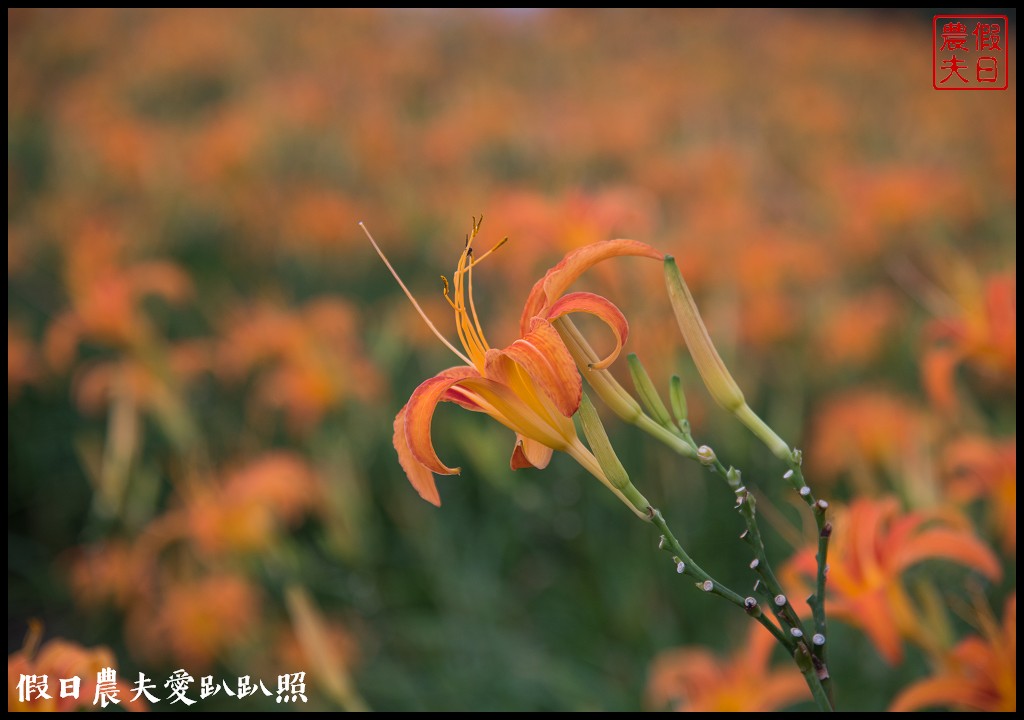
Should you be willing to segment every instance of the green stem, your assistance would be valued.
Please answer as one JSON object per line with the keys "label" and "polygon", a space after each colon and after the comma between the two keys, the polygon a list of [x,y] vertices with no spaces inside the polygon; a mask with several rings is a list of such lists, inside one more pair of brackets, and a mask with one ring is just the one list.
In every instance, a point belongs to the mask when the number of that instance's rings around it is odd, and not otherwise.
{"label": "green stem", "polygon": [[[826,690],[812,659],[810,663],[798,658],[797,662],[819,710],[830,712],[836,711],[831,693]],[[811,659],[810,653],[804,643],[800,643],[798,654],[802,654],[807,659]]]}
{"label": "green stem", "polygon": [[684,566],[682,572],[698,579],[698,587],[704,591],[720,596],[742,609],[753,617],[771,632],[783,645],[790,645],[784,635],[759,609],[755,613],[747,604],[747,599],[716,580],[695,562],[682,547],[672,532],[660,511],[652,507],[649,511],[651,521],[661,532],[668,549]]}
{"label": "green stem", "polygon": [[800,464],[801,459],[798,453],[790,463],[790,470],[787,474],[800,496],[812,511],[818,531],[818,541],[816,559],[817,568],[815,593],[809,597],[807,601],[812,610],[812,616],[815,632],[811,647],[817,673],[823,687],[834,706],[834,692],[828,667],[827,654],[828,639],[826,605],[825,603],[828,548],[833,527],[826,517],[828,506],[826,501],[816,499],[805,481]]}
{"label": "green stem", "polygon": [[[768,597],[765,603],[779,622],[779,628],[762,613],[756,617],[794,657],[800,666],[799,652],[806,653],[809,663],[809,668],[800,668],[820,710],[835,711],[834,694],[827,662],[827,627],[824,598],[828,540],[832,528],[825,520],[826,503],[814,499],[802,476],[799,453],[791,462],[787,477],[814,512],[819,534],[816,593],[807,600],[813,614],[814,635],[808,647],[805,629],[770,565],[757,521],[754,496],[741,484],[738,473],[730,472],[709,448],[698,448],[691,435],[664,427],[642,412],[633,423],[686,458],[696,458],[711,471],[723,477],[737,496],[738,508],[747,528],[744,538],[754,550],[756,561],[752,566],[760,577]],[[657,510],[652,521],[662,529],[669,544],[689,568],[692,564],[664,523]],[[730,590],[733,598],[718,592],[736,605],[740,596]],[[697,571],[710,578],[699,566],[695,566]],[[775,601],[779,598],[785,599],[781,605]]]}
{"label": "green stem", "polygon": [[[682,572],[698,579],[698,588],[717,595],[742,608],[768,630],[793,656],[802,674],[819,709],[823,711],[834,711],[834,704],[823,686],[811,651],[803,640],[789,636],[772,622],[757,604],[749,604],[747,599],[717,581],[692,560],[675,537],[660,511],[652,507],[649,511],[651,521],[660,531],[667,547],[684,565]],[[773,606],[774,602],[770,599],[765,603]]]}

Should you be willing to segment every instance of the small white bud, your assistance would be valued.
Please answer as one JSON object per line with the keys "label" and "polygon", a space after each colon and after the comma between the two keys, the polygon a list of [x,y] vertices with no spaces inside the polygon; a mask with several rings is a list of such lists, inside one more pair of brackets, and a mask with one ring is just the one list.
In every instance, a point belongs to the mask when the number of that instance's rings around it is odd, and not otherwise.
{"label": "small white bud", "polygon": [[714,583],[710,580],[706,580],[702,585],[702,589],[706,592],[711,592],[714,588]]}
{"label": "small white bud", "polygon": [[703,464],[707,466],[713,465],[716,459],[716,456],[712,448],[706,445],[701,445],[697,451],[697,459]]}
{"label": "small white bud", "polygon": [[679,561],[676,567],[676,570],[678,574],[680,574],[684,573],[685,569],[685,564],[683,561]]}
{"label": "small white bud", "polygon": [[790,629],[790,633],[793,637],[797,638],[801,638],[803,635],[803,631],[798,628],[794,628],[796,627]]}
{"label": "small white bud", "polygon": [[774,597],[774,601],[777,606],[781,607],[785,605],[787,601],[787,597],[783,594],[779,594]]}
{"label": "small white bud", "polygon": [[812,643],[817,646],[822,646],[826,643],[825,635],[818,633],[813,635],[812,639]]}

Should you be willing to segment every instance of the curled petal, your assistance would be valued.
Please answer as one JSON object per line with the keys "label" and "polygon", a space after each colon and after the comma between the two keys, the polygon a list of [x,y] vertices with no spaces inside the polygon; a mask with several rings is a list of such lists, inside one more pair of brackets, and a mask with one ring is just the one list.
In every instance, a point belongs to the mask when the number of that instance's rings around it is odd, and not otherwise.
{"label": "curled petal", "polygon": [[423,499],[436,506],[440,506],[441,502],[437,488],[431,471],[416,459],[410,447],[406,437],[406,428],[407,406],[403,406],[394,421],[394,431],[393,442],[398,455],[400,464],[414,488]]}
{"label": "curled petal", "polygon": [[[520,394],[524,397],[542,392],[565,417],[571,417],[579,406],[582,390],[582,381],[573,359],[558,333],[551,324],[541,318],[533,318],[529,332],[498,354],[510,359],[524,371],[531,382],[532,387],[524,387]],[[522,384],[521,380],[510,376],[512,371],[506,365],[493,363],[489,365],[502,375],[493,379],[516,388]]]}
{"label": "curled petal", "polygon": [[453,385],[468,378],[480,376],[476,370],[466,365],[447,370],[421,383],[413,393],[405,408],[405,435],[408,448],[413,458],[430,471],[440,474],[459,474],[459,468],[449,468],[440,461],[434,450],[431,439],[431,422],[435,408]]}
{"label": "curled petal", "polygon": [[586,292],[576,292],[561,297],[548,309],[545,315],[545,319],[552,320],[570,313],[581,312],[592,314],[609,326],[615,336],[616,345],[614,350],[605,359],[592,364],[592,368],[600,370],[606,368],[617,358],[628,335],[628,323],[624,315],[612,302],[601,296]]}
{"label": "curled petal", "polygon": [[662,260],[663,254],[646,244],[638,241],[622,239],[617,239],[594,243],[570,252],[556,265],[547,271],[544,277],[535,284],[526,302],[521,319],[521,330],[524,334],[529,330],[531,319],[536,316],[544,316],[546,308],[550,307],[578,277],[595,264],[613,257],[630,255]]}
{"label": "curled petal", "polygon": [[510,467],[514,470],[529,467],[543,469],[549,464],[554,451],[541,443],[517,434],[517,442],[510,461]]}

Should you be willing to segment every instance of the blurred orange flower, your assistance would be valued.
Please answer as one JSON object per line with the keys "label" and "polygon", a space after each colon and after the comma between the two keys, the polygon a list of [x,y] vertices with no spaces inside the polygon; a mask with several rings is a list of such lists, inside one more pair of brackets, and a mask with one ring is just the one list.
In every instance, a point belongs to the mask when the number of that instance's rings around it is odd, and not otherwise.
{"label": "blurred orange flower", "polygon": [[157,361],[149,357],[143,360],[127,357],[109,361],[83,363],[74,378],[74,394],[76,403],[81,411],[88,414],[96,414],[108,407],[119,392],[130,394],[133,403],[154,414],[178,409],[182,387],[197,379],[210,365],[210,348],[204,341],[186,341],[164,348],[164,355]]}
{"label": "blurred orange flower", "polygon": [[823,309],[823,316],[828,320],[817,325],[817,345],[823,358],[836,364],[861,365],[876,359],[883,350],[887,335],[897,327],[903,314],[903,308],[894,294],[886,288],[873,288],[844,298],[837,303]]}
{"label": "blurred orange flower", "polygon": [[[903,653],[901,637],[913,638],[928,630],[920,627],[919,616],[902,583],[902,574],[912,566],[929,559],[941,559],[961,564],[993,580],[1002,577],[1002,570],[993,552],[976,537],[965,519],[953,512],[904,512],[895,498],[859,499],[835,513],[834,529],[829,550],[829,568],[827,578],[828,606],[830,615],[863,630],[889,664],[899,664]],[[816,545],[799,551],[787,564],[784,573],[800,591],[792,593],[795,604],[811,593],[817,568]]]}
{"label": "blurred orange flower", "polygon": [[725,661],[704,648],[680,648],[662,652],[653,662],[647,686],[647,702],[652,709],[697,712],[768,712],[784,708],[800,700],[811,698],[803,676],[791,665],[777,669],[770,668],[770,656],[776,644],[775,638],[758,623],[751,623],[747,642]]}
{"label": "blurred orange flower", "polygon": [[1016,390],[1016,271],[991,276],[983,281],[970,271],[963,270],[956,276],[957,284],[953,291],[957,313],[931,322],[927,331],[927,348],[922,359],[924,382],[931,398],[940,409],[952,411],[957,405],[954,383],[954,371],[961,364],[966,364],[978,373],[981,381],[992,387]]}
{"label": "blurred orange flower", "polygon": [[17,398],[22,388],[39,380],[41,376],[38,350],[34,344],[17,324],[9,320],[8,333],[8,386],[9,404]]}
{"label": "blurred orange flower", "polygon": [[875,469],[882,469],[897,477],[906,462],[920,454],[918,450],[926,441],[928,432],[925,414],[908,400],[894,393],[871,389],[855,389],[832,396],[814,413],[807,456],[812,459],[814,475],[830,481],[844,473],[850,473],[861,492],[867,492],[875,487]]}
{"label": "blurred orange flower", "polygon": [[133,651],[140,657],[152,662],[171,661],[181,663],[191,671],[199,672],[208,668],[229,649],[242,647],[258,634],[260,598],[257,588],[243,578],[228,574],[213,574],[194,579],[168,579],[164,588],[148,602],[137,605],[128,616],[128,638]]}
{"label": "blurred orange flower", "polygon": [[985,498],[987,508],[997,531],[1001,535],[1003,547],[1007,552],[1015,554],[1016,546],[1016,437],[998,441],[976,436],[957,439],[946,447],[942,456],[942,466],[950,499],[960,503],[969,502],[979,498]]}
{"label": "blurred orange flower", "polygon": [[250,373],[257,375],[254,395],[259,406],[282,409],[294,432],[305,432],[313,428],[329,410],[339,407],[352,397],[370,401],[381,391],[381,380],[377,371],[362,355],[358,341],[358,316],[354,307],[340,298],[321,298],[294,312],[263,304],[241,309],[231,317],[216,354],[216,370],[229,379],[241,379]]}
{"label": "blurred orange flower", "polygon": [[112,540],[84,548],[75,552],[70,564],[69,581],[76,601],[88,607],[110,602],[123,609],[128,608],[146,592],[149,558],[143,546],[119,540]]}
{"label": "blurred orange flower", "polygon": [[301,518],[323,506],[323,489],[315,473],[298,455],[284,452],[266,454],[227,474],[222,482],[201,485],[187,501],[183,510],[185,530],[202,553],[214,556],[229,552],[249,553],[268,550],[285,527],[297,524]]}
{"label": "blurred orange flower", "polygon": [[125,241],[103,223],[97,222],[88,224],[68,247],[65,279],[71,307],[52,321],[47,331],[44,346],[47,360],[55,369],[64,370],[70,363],[79,342],[85,339],[115,348],[138,347],[151,339],[153,332],[141,306],[144,296],[158,296],[172,302],[181,302],[193,289],[188,275],[177,266],[169,262],[155,261],[127,264],[120,258]]}
{"label": "blurred orange flower", "polygon": [[1001,627],[992,616],[982,618],[982,636],[967,637],[942,659],[939,670],[931,677],[913,684],[902,691],[888,709],[894,712],[906,712],[932,707],[949,707],[969,712],[1016,712],[1016,592],[1007,601]]}
{"label": "blurred orange flower", "polygon": [[[605,367],[615,359],[629,330],[624,316],[608,299],[589,293],[563,294],[570,284],[594,264],[613,256],[634,255],[660,259],[662,255],[645,244],[625,239],[592,244],[570,253],[533,287],[521,317],[521,338],[501,351],[489,347],[478,318],[472,295],[472,268],[504,243],[474,259],[473,244],[481,224],[474,219],[473,229],[460,256],[449,296],[447,280],[445,293],[455,313],[457,330],[464,354],[437,332],[439,338],[465,365],[446,370],[421,384],[395,418],[393,440],[401,464],[414,488],[429,503],[441,505],[433,474],[457,474],[460,469],[447,467],[438,458],[431,441],[431,421],[438,402],[453,402],[471,411],[484,412],[516,433],[517,440],[510,464],[512,468],[546,467],[556,449],[569,454],[629,505],[604,474],[599,464],[577,435],[572,418],[581,402],[582,381],[572,357],[550,321],[569,313],[583,312],[595,315],[613,330],[617,342],[614,351],[598,365]],[[371,242],[427,324],[433,327],[371,236]]]}
{"label": "blurred orange flower", "polygon": [[[10,655],[8,661],[8,712],[30,711],[67,712],[88,709],[100,709],[100,704],[93,704],[94,694],[87,688],[94,688],[98,673],[105,668],[117,669],[117,663],[113,653],[106,647],[87,648],[73,642],[54,637],[37,649],[41,629],[38,624],[33,624],[23,649]],[[148,704],[142,699],[131,702],[131,686],[117,679],[115,695],[125,710],[148,710]],[[24,692],[23,676],[36,676],[46,681],[47,686],[44,691],[48,697],[39,696],[33,692],[23,700],[19,692]],[[62,696],[60,679],[70,679],[77,676],[80,680],[78,696]]]}

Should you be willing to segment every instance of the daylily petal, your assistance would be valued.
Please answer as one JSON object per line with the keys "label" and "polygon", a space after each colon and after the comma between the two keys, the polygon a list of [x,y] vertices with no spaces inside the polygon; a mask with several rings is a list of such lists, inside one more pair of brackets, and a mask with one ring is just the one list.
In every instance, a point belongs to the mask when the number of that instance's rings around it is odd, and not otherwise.
{"label": "daylily petal", "polygon": [[552,320],[570,313],[582,312],[592,314],[609,326],[615,336],[616,345],[614,350],[603,360],[592,365],[593,369],[605,369],[617,358],[628,335],[628,323],[624,315],[612,302],[601,296],[587,292],[576,292],[562,296],[545,313],[545,319]]}
{"label": "daylily petal", "polygon": [[394,421],[394,430],[393,443],[398,455],[400,464],[414,488],[422,498],[438,507],[441,503],[440,498],[432,472],[415,458],[406,438],[406,426],[407,406],[403,406]]}
{"label": "daylily petal", "polygon": [[471,411],[488,413],[488,408],[481,404],[481,398],[467,389],[454,384],[445,393],[441,399],[442,402],[451,402]]}
{"label": "daylily petal", "polygon": [[[534,394],[540,390],[565,417],[571,417],[579,407],[582,390],[582,381],[573,359],[554,327],[543,318],[533,318],[528,333],[498,354],[512,360],[529,377],[534,387],[526,389]],[[492,378],[513,387],[519,384],[506,365],[496,363],[491,359],[486,372],[491,378],[491,366],[499,376]]]}
{"label": "daylily petal", "polygon": [[975,690],[975,684],[967,680],[955,677],[947,674],[926,679],[913,684],[898,695],[888,709],[891,712],[908,712],[926,708],[953,706],[962,708]]}
{"label": "daylily petal", "polygon": [[[556,450],[563,450],[576,438],[575,427],[571,419],[563,417],[552,407],[550,413],[544,410],[541,399],[535,395],[532,399],[537,407],[525,400],[522,388],[486,377],[472,376],[461,380],[460,384],[480,397],[489,407],[488,414],[510,429]],[[493,349],[488,352],[488,374],[501,372],[508,377],[514,375],[516,366],[513,360]]]}
{"label": "daylily petal", "polygon": [[431,471],[440,474],[458,474],[460,469],[447,467],[438,458],[431,442],[431,423],[433,414],[437,405],[453,385],[468,378],[480,376],[476,370],[467,366],[461,366],[444,371],[420,384],[413,393],[404,409],[405,413],[405,429],[406,441],[414,459]]}
{"label": "daylily petal", "polygon": [[550,463],[554,450],[538,442],[517,433],[517,442],[510,461],[510,467],[514,470],[529,467],[543,469]]}
{"label": "daylily petal", "polygon": [[939,558],[953,561],[978,571],[990,579],[997,580],[1002,576],[1001,566],[991,549],[981,541],[966,531],[946,528],[933,528],[921,532],[906,542],[893,549],[892,568],[902,570],[918,562],[932,558]]}
{"label": "daylily petal", "polygon": [[889,609],[884,588],[865,594],[851,602],[852,612],[848,615],[836,612],[839,608],[834,605],[833,617],[845,619],[861,628],[872,641],[884,659],[891,665],[896,666],[902,660],[903,650],[899,629]]}
{"label": "daylily petal", "polygon": [[547,271],[544,277],[535,284],[526,302],[521,319],[521,331],[525,334],[529,329],[531,319],[536,316],[544,316],[544,310],[552,305],[578,277],[595,264],[613,257],[630,255],[662,260],[664,255],[647,244],[638,241],[622,239],[617,239],[594,243],[570,252],[556,265]]}
{"label": "daylily petal", "polygon": [[922,379],[926,393],[939,410],[946,412],[954,411],[958,403],[954,381],[955,369],[963,359],[962,350],[955,348],[936,347],[926,351],[922,359]]}

